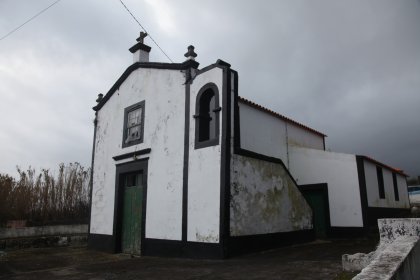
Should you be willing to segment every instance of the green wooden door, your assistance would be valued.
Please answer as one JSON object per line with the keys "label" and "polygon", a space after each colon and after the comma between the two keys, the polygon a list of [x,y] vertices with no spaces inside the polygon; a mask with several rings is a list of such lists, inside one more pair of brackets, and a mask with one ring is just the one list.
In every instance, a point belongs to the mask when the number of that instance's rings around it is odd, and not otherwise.
{"label": "green wooden door", "polygon": [[122,245],[121,243],[122,252],[135,255],[140,255],[141,241],[141,232],[142,210],[142,198],[143,194],[142,177],[142,173],[123,174],[123,184],[124,191],[123,198],[122,233]]}
{"label": "green wooden door", "polygon": [[325,207],[326,204],[325,197],[322,191],[314,190],[309,191],[305,191],[303,194],[306,199],[313,210],[314,219],[314,227],[316,236],[321,238],[325,238],[327,234],[327,213]]}

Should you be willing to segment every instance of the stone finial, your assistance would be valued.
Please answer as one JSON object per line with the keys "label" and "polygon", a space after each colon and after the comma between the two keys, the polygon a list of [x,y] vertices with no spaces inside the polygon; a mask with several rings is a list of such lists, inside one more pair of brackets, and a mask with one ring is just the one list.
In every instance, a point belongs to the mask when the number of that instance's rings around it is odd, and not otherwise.
{"label": "stone finial", "polygon": [[134,63],[139,62],[149,62],[149,55],[151,48],[151,47],[144,44],[144,38],[149,35],[145,32],[140,32],[140,36],[136,39],[137,43],[128,50],[133,54],[133,61]]}
{"label": "stone finial", "polygon": [[140,34],[140,36],[135,40],[140,43],[144,43],[144,38],[147,37],[148,34],[145,32],[141,31]]}
{"label": "stone finial", "polygon": [[103,98],[103,94],[101,93],[99,93],[97,98],[96,101],[97,103],[101,102],[101,101]]}
{"label": "stone finial", "polygon": [[190,45],[189,47],[188,45],[188,49],[187,53],[184,54],[185,57],[189,60],[195,60],[195,57],[197,57],[197,55],[194,51],[194,46]]}

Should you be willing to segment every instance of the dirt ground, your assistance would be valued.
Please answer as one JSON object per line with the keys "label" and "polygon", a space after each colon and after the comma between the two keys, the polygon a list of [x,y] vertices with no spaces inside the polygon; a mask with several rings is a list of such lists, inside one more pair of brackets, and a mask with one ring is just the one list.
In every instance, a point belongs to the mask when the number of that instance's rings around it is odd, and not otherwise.
{"label": "dirt ground", "polygon": [[352,274],[342,272],[341,263],[341,256],[346,253],[367,252],[373,251],[376,245],[374,241],[363,239],[354,240],[346,239],[319,241],[232,258],[225,260],[206,260],[174,259],[150,257],[132,257],[121,254],[110,254],[87,250],[87,247],[70,247],[38,248],[10,251],[0,257],[0,279],[65,279],[69,280],[86,279],[94,280],[109,279],[170,279],[174,280],[183,279],[201,279],[205,280],[216,279],[334,279],[351,279]]}

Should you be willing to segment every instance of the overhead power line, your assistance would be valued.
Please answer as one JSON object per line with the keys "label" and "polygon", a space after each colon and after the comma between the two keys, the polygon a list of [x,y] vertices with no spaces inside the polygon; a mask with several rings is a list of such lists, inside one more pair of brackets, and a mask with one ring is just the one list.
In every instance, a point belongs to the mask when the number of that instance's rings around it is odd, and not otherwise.
{"label": "overhead power line", "polygon": [[161,51],[168,59],[170,61],[173,63],[175,63],[172,60],[164,51],[152,37],[148,31],[147,33],[147,31],[137,19],[125,4],[122,0],[119,0],[120,2],[124,7],[127,11],[133,18],[143,30],[145,32],[149,35],[148,36],[153,42]]}
{"label": "overhead power line", "polygon": [[2,37],[1,36],[0,41],[6,38],[21,28],[28,23],[33,20],[40,15],[56,4],[62,0],[58,0],[56,1],[33,16],[26,21],[22,24],[17,27]]}

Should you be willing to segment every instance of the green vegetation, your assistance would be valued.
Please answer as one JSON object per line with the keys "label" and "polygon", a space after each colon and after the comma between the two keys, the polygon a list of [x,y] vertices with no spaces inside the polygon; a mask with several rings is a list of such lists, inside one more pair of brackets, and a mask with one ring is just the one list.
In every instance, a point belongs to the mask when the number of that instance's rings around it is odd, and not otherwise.
{"label": "green vegetation", "polygon": [[88,222],[89,208],[89,191],[90,169],[85,170],[79,163],[71,163],[67,165],[60,164],[56,177],[48,169],[42,169],[40,173],[36,173],[35,169],[29,168],[25,171],[17,169],[19,176],[17,179],[5,174],[0,174],[0,226],[5,226],[8,220],[26,220],[29,226],[84,223]]}

